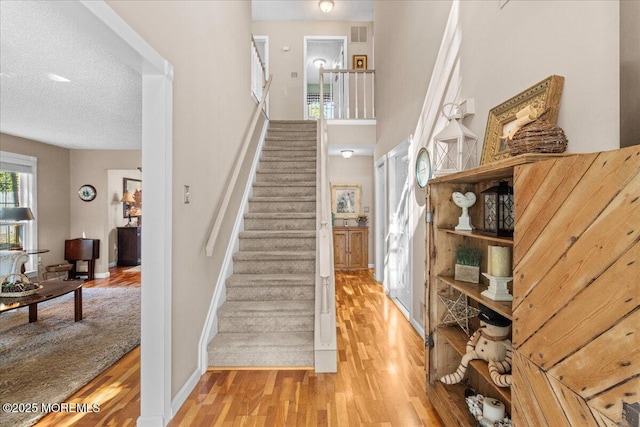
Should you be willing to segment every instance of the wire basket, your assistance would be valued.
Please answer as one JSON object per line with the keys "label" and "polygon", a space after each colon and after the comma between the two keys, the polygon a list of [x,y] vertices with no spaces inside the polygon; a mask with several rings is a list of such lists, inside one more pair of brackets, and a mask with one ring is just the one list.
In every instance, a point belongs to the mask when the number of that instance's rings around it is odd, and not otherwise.
{"label": "wire basket", "polygon": [[31,282],[28,277],[20,273],[11,273],[11,274],[0,277],[0,297],[22,297],[34,294],[42,288],[42,286]]}
{"label": "wire basket", "polygon": [[511,156],[528,153],[561,153],[566,151],[568,141],[563,130],[559,127],[550,123],[543,119],[539,119],[524,126],[517,131],[511,140],[507,140],[507,145]]}

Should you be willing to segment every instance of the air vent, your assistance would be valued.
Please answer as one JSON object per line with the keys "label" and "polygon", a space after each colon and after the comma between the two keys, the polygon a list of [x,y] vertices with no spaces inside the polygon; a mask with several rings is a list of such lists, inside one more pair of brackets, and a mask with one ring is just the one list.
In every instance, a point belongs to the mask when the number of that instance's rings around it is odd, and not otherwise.
{"label": "air vent", "polygon": [[367,27],[365,26],[354,26],[352,27],[351,28],[351,43],[366,43],[367,41]]}

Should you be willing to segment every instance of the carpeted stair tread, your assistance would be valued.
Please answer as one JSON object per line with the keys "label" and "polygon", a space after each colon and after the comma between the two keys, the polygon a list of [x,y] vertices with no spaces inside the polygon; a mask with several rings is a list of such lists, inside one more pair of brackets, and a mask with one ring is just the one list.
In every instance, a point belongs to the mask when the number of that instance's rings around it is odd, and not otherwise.
{"label": "carpeted stair tread", "polygon": [[224,305],[218,310],[218,316],[227,318],[234,317],[271,317],[275,315],[279,317],[297,316],[304,315],[314,316],[315,302],[312,300],[298,300],[296,301],[226,301]]}
{"label": "carpeted stair tread", "polygon": [[296,202],[316,202],[316,196],[297,196],[293,201],[291,197],[271,196],[255,196],[249,198],[249,202],[289,202],[287,203]]}
{"label": "carpeted stair tread", "polygon": [[303,231],[305,230],[252,230],[250,231],[244,231],[239,233],[239,238],[244,239],[255,239],[259,238],[264,239],[297,238],[311,238],[315,239],[316,235],[315,230]]}
{"label": "carpeted stair tread", "polygon": [[262,261],[275,260],[304,260],[315,259],[315,251],[238,251],[233,255],[233,259],[238,261],[245,260],[258,260]]}
{"label": "carpeted stair tread", "polygon": [[317,148],[313,146],[306,147],[302,146],[274,145],[276,146],[267,146],[263,147],[263,152],[273,152],[290,151],[310,153],[317,153]]}
{"label": "carpeted stair tread", "polygon": [[305,157],[294,157],[296,158],[290,157],[262,157],[260,162],[314,162],[316,161],[316,157],[311,157],[307,156]]}
{"label": "carpeted stair tread", "polygon": [[245,367],[249,366],[270,367],[284,366],[299,367],[313,367],[313,356],[314,337],[312,331],[289,331],[287,332],[257,332],[235,333],[221,333],[216,336],[209,345],[208,350],[210,366],[223,367]]}
{"label": "carpeted stair tread", "polygon": [[286,174],[290,173],[295,174],[311,174],[316,175],[316,169],[300,168],[299,169],[291,168],[292,169],[286,168],[288,169],[262,169],[257,171],[257,173],[280,174]]}
{"label": "carpeted stair tread", "polygon": [[302,285],[315,286],[315,275],[309,274],[232,274],[227,280],[227,284],[230,284],[234,286],[258,286],[276,284],[281,286],[294,285]]}
{"label": "carpeted stair tread", "polygon": [[270,182],[268,181],[256,182],[252,185],[255,187],[315,187],[317,182],[313,181],[308,181],[286,182]]}
{"label": "carpeted stair tread", "polygon": [[292,220],[307,219],[315,219],[316,215],[315,212],[304,212],[296,213],[298,212],[283,213],[279,213],[251,212],[249,213],[245,213],[244,216],[245,219],[288,219]]}
{"label": "carpeted stair tread", "polygon": [[[299,331],[297,332],[275,332],[253,333],[228,333],[220,334],[217,341],[223,343],[227,350],[232,352],[245,351],[256,348],[265,349],[270,348],[277,348],[283,351],[313,350],[313,343],[314,337],[312,331]],[[210,345],[210,352],[221,351]]]}

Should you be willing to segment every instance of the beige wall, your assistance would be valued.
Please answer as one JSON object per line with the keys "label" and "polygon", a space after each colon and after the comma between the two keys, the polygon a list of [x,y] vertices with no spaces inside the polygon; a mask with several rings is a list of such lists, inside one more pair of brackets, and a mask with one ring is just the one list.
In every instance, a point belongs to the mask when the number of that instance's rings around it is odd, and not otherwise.
{"label": "beige wall", "polygon": [[[328,177],[331,184],[360,184],[362,189],[361,209],[363,214],[369,216],[368,226],[369,230],[368,247],[368,264],[373,265],[375,260],[374,247],[374,231],[375,227],[374,206],[373,158],[370,156],[354,156],[347,160],[341,156],[329,156]],[[356,226],[358,223],[354,220],[349,220],[349,226]],[[369,213],[364,213],[365,207],[369,207]],[[341,219],[336,225],[343,225]]]}
{"label": "beige wall", "polygon": [[622,0],[620,4],[620,110],[621,114],[620,127],[621,137],[619,146],[623,147],[640,144],[640,126],[638,126],[638,119],[640,115],[640,1]]}
{"label": "beige wall", "polygon": [[70,193],[70,150],[6,134],[0,133],[0,150],[20,154],[37,157],[37,209],[35,213],[38,223],[38,248],[49,249],[49,253],[40,254],[43,266],[64,262],[64,241],[70,237],[70,197],[77,196],[78,187],[74,187]]}
{"label": "beige wall", "polygon": [[[172,397],[176,394],[198,367],[198,344],[223,256],[217,252],[213,258],[205,256],[204,247],[215,215],[254,107],[250,93],[251,4],[247,1],[106,1],[112,8],[174,67],[173,100],[173,217],[172,360]],[[183,204],[183,185],[190,185],[191,204]],[[223,249],[226,243],[218,245]]]}
{"label": "beige wall", "polygon": [[[109,169],[127,169],[134,170],[141,165],[141,150],[70,150],[70,187],[67,187],[70,195],[70,227],[69,238],[83,237],[83,233],[89,238],[100,240],[100,258],[96,261],[95,268],[96,274],[101,275],[108,273],[110,254],[110,235],[113,231],[113,222],[110,218],[112,211],[123,205],[113,202],[116,196],[116,188],[109,184]],[[83,202],[77,195],[78,188],[85,183],[95,186],[97,193],[96,199],[90,202]],[[120,181],[119,192],[121,198],[122,188],[122,181]],[[139,178],[139,171],[137,176],[131,178]]]}
{"label": "beige wall", "polygon": [[[352,55],[357,54],[368,54],[368,68],[373,68],[371,36],[373,32],[371,23],[354,22],[300,21],[253,21],[252,34],[269,37],[269,62],[270,72],[273,76],[269,102],[271,119],[302,119],[304,112],[303,104],[304,90],[304,36],[347,36],[347,62],[351,65]],[[368,26],[368,43],[350,43],[350,26],[364,26]],[[290,51],[283,51],[283,46],[289,46]],[[296,78],[291,77],[292,72],[298,73]]]}

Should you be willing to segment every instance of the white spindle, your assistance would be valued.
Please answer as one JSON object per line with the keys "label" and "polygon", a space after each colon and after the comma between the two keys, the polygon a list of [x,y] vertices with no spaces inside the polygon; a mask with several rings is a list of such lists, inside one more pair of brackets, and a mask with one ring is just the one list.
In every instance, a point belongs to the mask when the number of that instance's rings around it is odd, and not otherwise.
{"label": "white spindle", "polygon": [[367,73],[364,73],[363,78],[363,102],[364,116],[363,116],[366,120],[367,116],[367,104],[366,100],[367,86]]}
{"label": "white spindle", "polygon": [[355,118],[358,119],[359,119],[358,103],[358,72],[355,72]]}
{"label": "white spindle", "polygon": [[372,89],[371,91],[372,107],[372,118],[374,118],[376,117],[375,110],[375,73],[372,73],[371,85]]}

